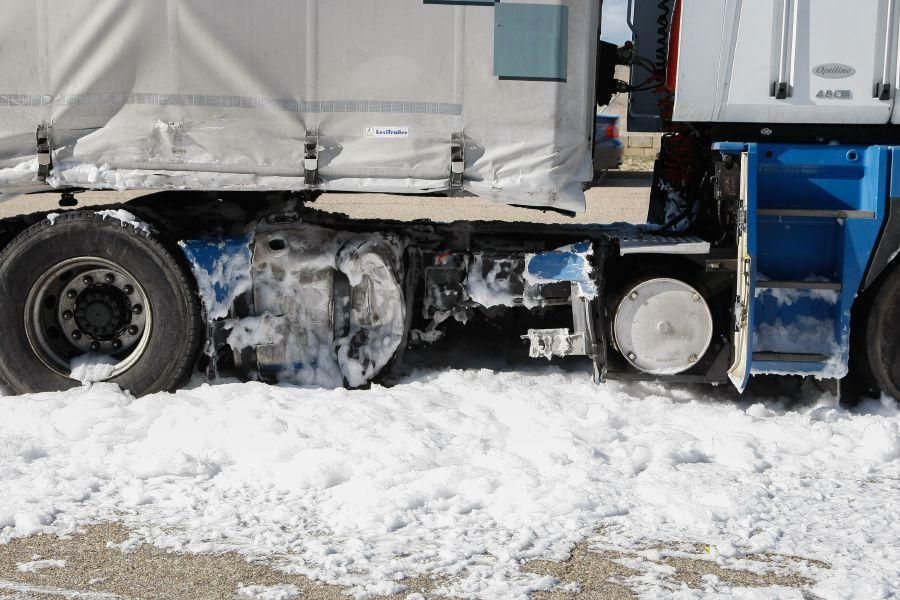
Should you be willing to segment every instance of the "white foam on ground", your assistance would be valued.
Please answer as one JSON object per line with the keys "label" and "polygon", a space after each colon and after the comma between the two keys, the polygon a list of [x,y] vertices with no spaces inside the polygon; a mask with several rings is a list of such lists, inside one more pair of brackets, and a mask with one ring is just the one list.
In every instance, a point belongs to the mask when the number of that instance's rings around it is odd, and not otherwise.
{"label": "white foam on ground", "polygon": [[243,586],[239,587],[238,594],[238,598],[246,598],[254,600],[291,600],[300,596],[301,592],[296,586],[290,585],[262,586],[258,584],[251,586]]}
{"label": "white foam on ground", "polygon": [[23,583],[0,580],[0,593],[9,592],[16,594],[14,596],[0,595],[3,600],[31,600],[35,598],[64,598],[74,600],[125,600],[119,596],[108,593],[81,591],[74,591],[52,587],[23,584]]}
{"label": "white foam on ground", "polygon": [[118,362],[116,359],[106,355],[95,355],[87,354],[76,357],[70,361],[70,377],[84,385],[107,380],[113,373]]}
{"label": "white foam on ground", "polygon": [[[585,376],[547,368],[533,372],[453,371],[420,374],[395,387],[358,391],[287,388],[254,383],[208,386],[136,399],[103,382],[64,393],[0,398],[0,543],[36,533],[64,533],[90,522],[117,520],[136,531],[135,538],[180,552],[239,551],[248,557],[274,559],[286,570],[350,587],[354,594],[403,592],[403,578],[424,574],[447,577],[446,594],[474,598],[525,598],[531,590],[552,588],[554,581],[521,571],[522,560],[564,558],[576,542],[590,539],[596,547],[645,552],[660,544],[708,544],[710,561],[763,570],[751,556],[772,553],[825,561],[830,569],[798,559],[781,568],[816,580],[812,591],[821,598],[886,598],[900,593],[900,412],[892,402],[872,403],[853,413],[835,407],[833,399],[809,387],[800,402],[732,398],[726,389],[640,384],[593,386]],[[674,589],[662,565],[643,559],[640,577],[626,582],[647,597],[724,597],[738,589],[708,579],[705,590]],[[741,597],[798,597],[766,590],[741,590]]]}
{"label": "white foam on ground", "polygon": [[22,572],[33,573],[43,569],[54,568],[64,568],[66,564],[65,560],[47,559],[42,560],[35,560],[16,564],[16,570]]}

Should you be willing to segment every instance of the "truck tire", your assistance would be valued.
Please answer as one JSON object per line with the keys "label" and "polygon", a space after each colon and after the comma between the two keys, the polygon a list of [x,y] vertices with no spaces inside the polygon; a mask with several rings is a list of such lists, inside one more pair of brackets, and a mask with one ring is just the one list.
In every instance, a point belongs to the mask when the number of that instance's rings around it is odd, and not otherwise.
{"label": "truck tire", "polygon": [[28,393],[65,390],[81,384],[72,376],[73,361],[90,362],[81,368],[91,370],[88,381],[111,381],[137,396],[174,389],[188,377],[195,364],[202,341],[203,331],[200,305],[189,274],[172,253],[150,233],[122,221],[89,212],[72,212],[38,223],[17,236],[0,255],[0,377],[13,393]]}
{"label": "truck tire", "polygon": [[866,339],[868,365],[872,375],[882,391],[896,399],[900,399],[900,333],[900,271],[900,265],[896,265],[880,285],[872,303],[867,320]]}

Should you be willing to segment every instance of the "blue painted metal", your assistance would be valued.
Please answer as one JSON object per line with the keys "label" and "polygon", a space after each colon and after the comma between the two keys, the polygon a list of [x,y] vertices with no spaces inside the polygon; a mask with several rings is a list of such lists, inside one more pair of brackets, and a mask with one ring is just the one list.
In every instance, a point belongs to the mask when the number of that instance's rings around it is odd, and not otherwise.
{"label": "blue painted metal", "polygon": [[892,159],[890,168],[891,178],[889,186],[889,192],[890,196],[895,202],[900,198],[900,147],[892,147],[891,150]]}
{"label": "blue painted metal", "polygon": [[725,154],[738,155],[738,156],[748,148],[748,145],[744,143],[734,142],[718,142],[711,145],[713,150],[721,152]]}
{"label": "blue painted metal", "polygon": [[582,242],[552,251],[529,256],[526,262],[526,281],[533,282],[562,282],[566,281],[576,283],[580,286],[582,296],[592,298],[596,296],[597,290],[595,283],[590,278],[591,271],[590,258],[593,253],[593,245],[589,242]]}
{"label": "blue painted metal", "polygon": [[[825,362],[752,361],[752,373],[790,373],[837,377],[845,375],[848,360],[851,310],[884,221],[888,198],[888,186],[900,185],[895,181],[891,182],[892,148],[880,146],[809,146],[750,144],[746,148],[758,161],[748,172],[749,194],[759,210],[790,210],[865,211],[846,219],[806,214],[799,216],[759,215],[755,209],[747,212],[754,245],[752,281],[754,296],[750,318],[754,337],[750,351],[790,354],[821,354],[832,358]],[[826,281],[842,285],[841,291],[765,289],[765,279],[780,281]]]}
{"label": "blue painted metal", "polygon": [[[253,240],[253,235],[243,235],[208,239],[190,240],[184,241],[181,245],[183,251],[195,272],[208,274],[208,280],[217,306],[233,301],[236,292],[235,287],[240,280],[223,277],[222,266],[226,264],[233,258],[242,258],[241,263],[245,263],[249,267],[251,260],[251,244]],[[213,298],[203,298],[208,304]],[[198,281],[202,288],[204,282]],[[213,308],[207,305],[207,310]]]}

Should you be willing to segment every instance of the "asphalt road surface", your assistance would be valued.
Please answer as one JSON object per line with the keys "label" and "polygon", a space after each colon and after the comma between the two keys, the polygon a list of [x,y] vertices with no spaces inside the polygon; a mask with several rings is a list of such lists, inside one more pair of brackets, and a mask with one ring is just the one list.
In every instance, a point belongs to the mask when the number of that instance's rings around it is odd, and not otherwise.
{"label": "asphalt road surface", "polygon": [[[649,197],[649,178],[621,174],[607,179],[604,185],[588,190],[586,211],[574,218],[552,212],[510,207],[473,197],[452,198],[429,196],[397,196],[377,194],[323,194],[313,206],[329,211],[345,213],[354,218],[380,218],[400,220],[428,219],[444,222],[459,220],[500,220],[545,223],[582,223],[645,222]],[[62,211],[58,204],[60,195],[55,193],[17,196],[0,202],[0,219],[25,214]],[[77,194],[78,204],[75,210],[93,206],[125,203],[146,194],[136,192],[99,191]]]}
{"label": "asphalt road surface", "polygon": [[[130,533],[118,524],[102,524],[86,528],[81,533],[65,539],[42,535],[18,539],[0,548],[0,600],[56,600],[61,598],[88,600],[240,600],[240,588],[263,586],[273,590],[293,585],[301,600],[340,600],[348,598],[340,587],[312,581],[300,575],[289,575],[263,562],[251,562],[233,553],[196,555],[170,553],[146,544],[123,551],[120,546]],[[575,547],[568,559],[562,562],[534,561],[522,565],[523,571],[552,577],[562,583],[557,590],[532,594],[533,600],[631,600],[639,597],[624,581],[640,573],[624,564],[637,556],[624,553],[593,550],[588,542]],[[669,570],[672,586],[703,590],[705,578],[714,577],[735,587],[750,588],[795,588],[808,600],[817,598],[806,590],[813,582],[802,577],[726,569],[711,561],[684,557],[684,548],[656,547],[659,568]],[[416,593],[429,600],[443,598],[434,591],[444,583],[442,579],[418,578],[401,581],[409,590],[398,596],[383,596],[376,600],[403,600]],[[16,566],[37,561],[55,561],[56,565],[25,573]],[[754,561],[776,565],[799,559],[778,556],[753,556]]]}

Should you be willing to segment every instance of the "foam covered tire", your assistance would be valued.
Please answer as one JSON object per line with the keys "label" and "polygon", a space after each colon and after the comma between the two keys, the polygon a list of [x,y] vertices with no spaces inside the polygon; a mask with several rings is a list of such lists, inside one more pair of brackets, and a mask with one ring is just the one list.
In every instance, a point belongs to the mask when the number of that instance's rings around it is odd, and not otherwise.
{"label": "foam covered tire", "polygon": [[866,344],[868,364],[872,376],[882,391],[893,398],[900,399],[900,265],[896,265],[879,286],[870,308],[866,326]]}
{"label": "foam covered tire", "polygon": [[37,224],[22,232],[0,254],[0,377],[13,393],[28,393],[64,390],[81,384],[70,376],[72,358],[99,355],[112,366],[102,380],[113,382],[138,396],[177,388],[189,376],[196,362],[203,338],[202,313],[191,275],[175,254],[151,234],[123,221],[89,212],[71,212]]}

